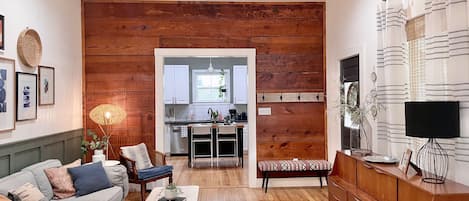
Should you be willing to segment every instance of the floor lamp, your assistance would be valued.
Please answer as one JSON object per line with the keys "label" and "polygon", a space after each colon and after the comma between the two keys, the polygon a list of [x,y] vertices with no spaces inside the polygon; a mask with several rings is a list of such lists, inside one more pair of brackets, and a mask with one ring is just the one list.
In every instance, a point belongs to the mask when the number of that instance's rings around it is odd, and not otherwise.
{"label": "floor lamp", "polygon": [[123,121],[126,117],[126,112],[120,107],[116,105],[110,104],[101,104],[92,109],[89,114],[90,119],[97,124],[100,129],[103,133],[103,134],[106,138],[106,160],[108,159],[109,153],[109,147],[111,146],[109,140],[112,135],[112,125],[117,124]]}

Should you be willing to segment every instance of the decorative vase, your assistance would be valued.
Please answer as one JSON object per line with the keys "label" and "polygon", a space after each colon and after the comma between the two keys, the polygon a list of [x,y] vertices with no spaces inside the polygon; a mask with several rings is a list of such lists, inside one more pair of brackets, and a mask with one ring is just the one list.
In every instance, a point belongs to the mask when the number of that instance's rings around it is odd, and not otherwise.
{"label": "decorative vase", "polygon": [[103,154],[103,150],[101,149],[97,149],[95,150],[94,151],[94,155],[92,157],[92,161],[93,163],[101,161],[104,161],[105,159],[105,155]]}
{"label": "decorative vase", "polygon": [[168,200],[172,200],[176,199],[176,198],[178,194],[178,190],[176,189],[170,189],[166,188],[164,194],[165,198]]}

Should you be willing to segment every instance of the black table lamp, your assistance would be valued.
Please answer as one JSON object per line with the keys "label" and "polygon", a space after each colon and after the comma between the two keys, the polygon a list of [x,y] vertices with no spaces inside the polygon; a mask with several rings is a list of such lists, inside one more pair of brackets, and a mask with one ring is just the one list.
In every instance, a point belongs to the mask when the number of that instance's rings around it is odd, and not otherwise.
{"label": "black table lamp", "polygon": [[448,172],[448,154],[440,145],[436,140],[436,138],[452,138],[460,136],[460,125],[459,102],[455,101],[433,101],[429,102],[405,102],[405,114],[406,136],[425,138],[429,139],[419,150],[417,154],[417,165],[422,171],[422,180],[425,182],[439,184],[444,183]]}

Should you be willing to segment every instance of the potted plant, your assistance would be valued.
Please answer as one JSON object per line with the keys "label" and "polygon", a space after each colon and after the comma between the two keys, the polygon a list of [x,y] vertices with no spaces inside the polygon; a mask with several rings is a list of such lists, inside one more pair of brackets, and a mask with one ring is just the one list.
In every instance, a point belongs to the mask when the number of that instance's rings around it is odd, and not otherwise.
{"label": "potted plant", "polygon": [[94,151],[94,154],[92,158],[94,163],[95,162],[104,160],[105,156],[103,150],[106,149],[109,142],[109,137],[105,135],[100,138],[97,134],[90,129],[88,129],[87,134],[91,139],[92,140],[88,141],[85,139],[82,140],[81,148],[82,154],[86,154],[88,150],[89,149]]}

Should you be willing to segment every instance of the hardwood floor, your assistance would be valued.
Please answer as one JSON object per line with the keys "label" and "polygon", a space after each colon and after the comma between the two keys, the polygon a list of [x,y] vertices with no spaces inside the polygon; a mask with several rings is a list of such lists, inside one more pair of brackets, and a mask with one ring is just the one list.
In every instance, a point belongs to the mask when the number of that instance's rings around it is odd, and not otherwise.
{"label": "hardwood floor", "polygon": [[[327,187],[323,188],[315,187],[300,187],[278,188],[269,188],[267,195],[259,188],[248,188],[248,178],[247,158],[245,155],[245,164],[244,168],[238,168],[234,167],[234,159],[226,158],[221,161],[219,168],[216,168],[216,163],[214,163],[214,167],[210,168],[209,160],[199,159],[196,164],[196,168],[187,168],[187,157],[167,157],[167,163],[174,166],[174,182],[178,185],[197,185],[200,187],[199,196],[199,201],[328,201]],[[139,201],[139,192],[131,192],[125,201]]]}

